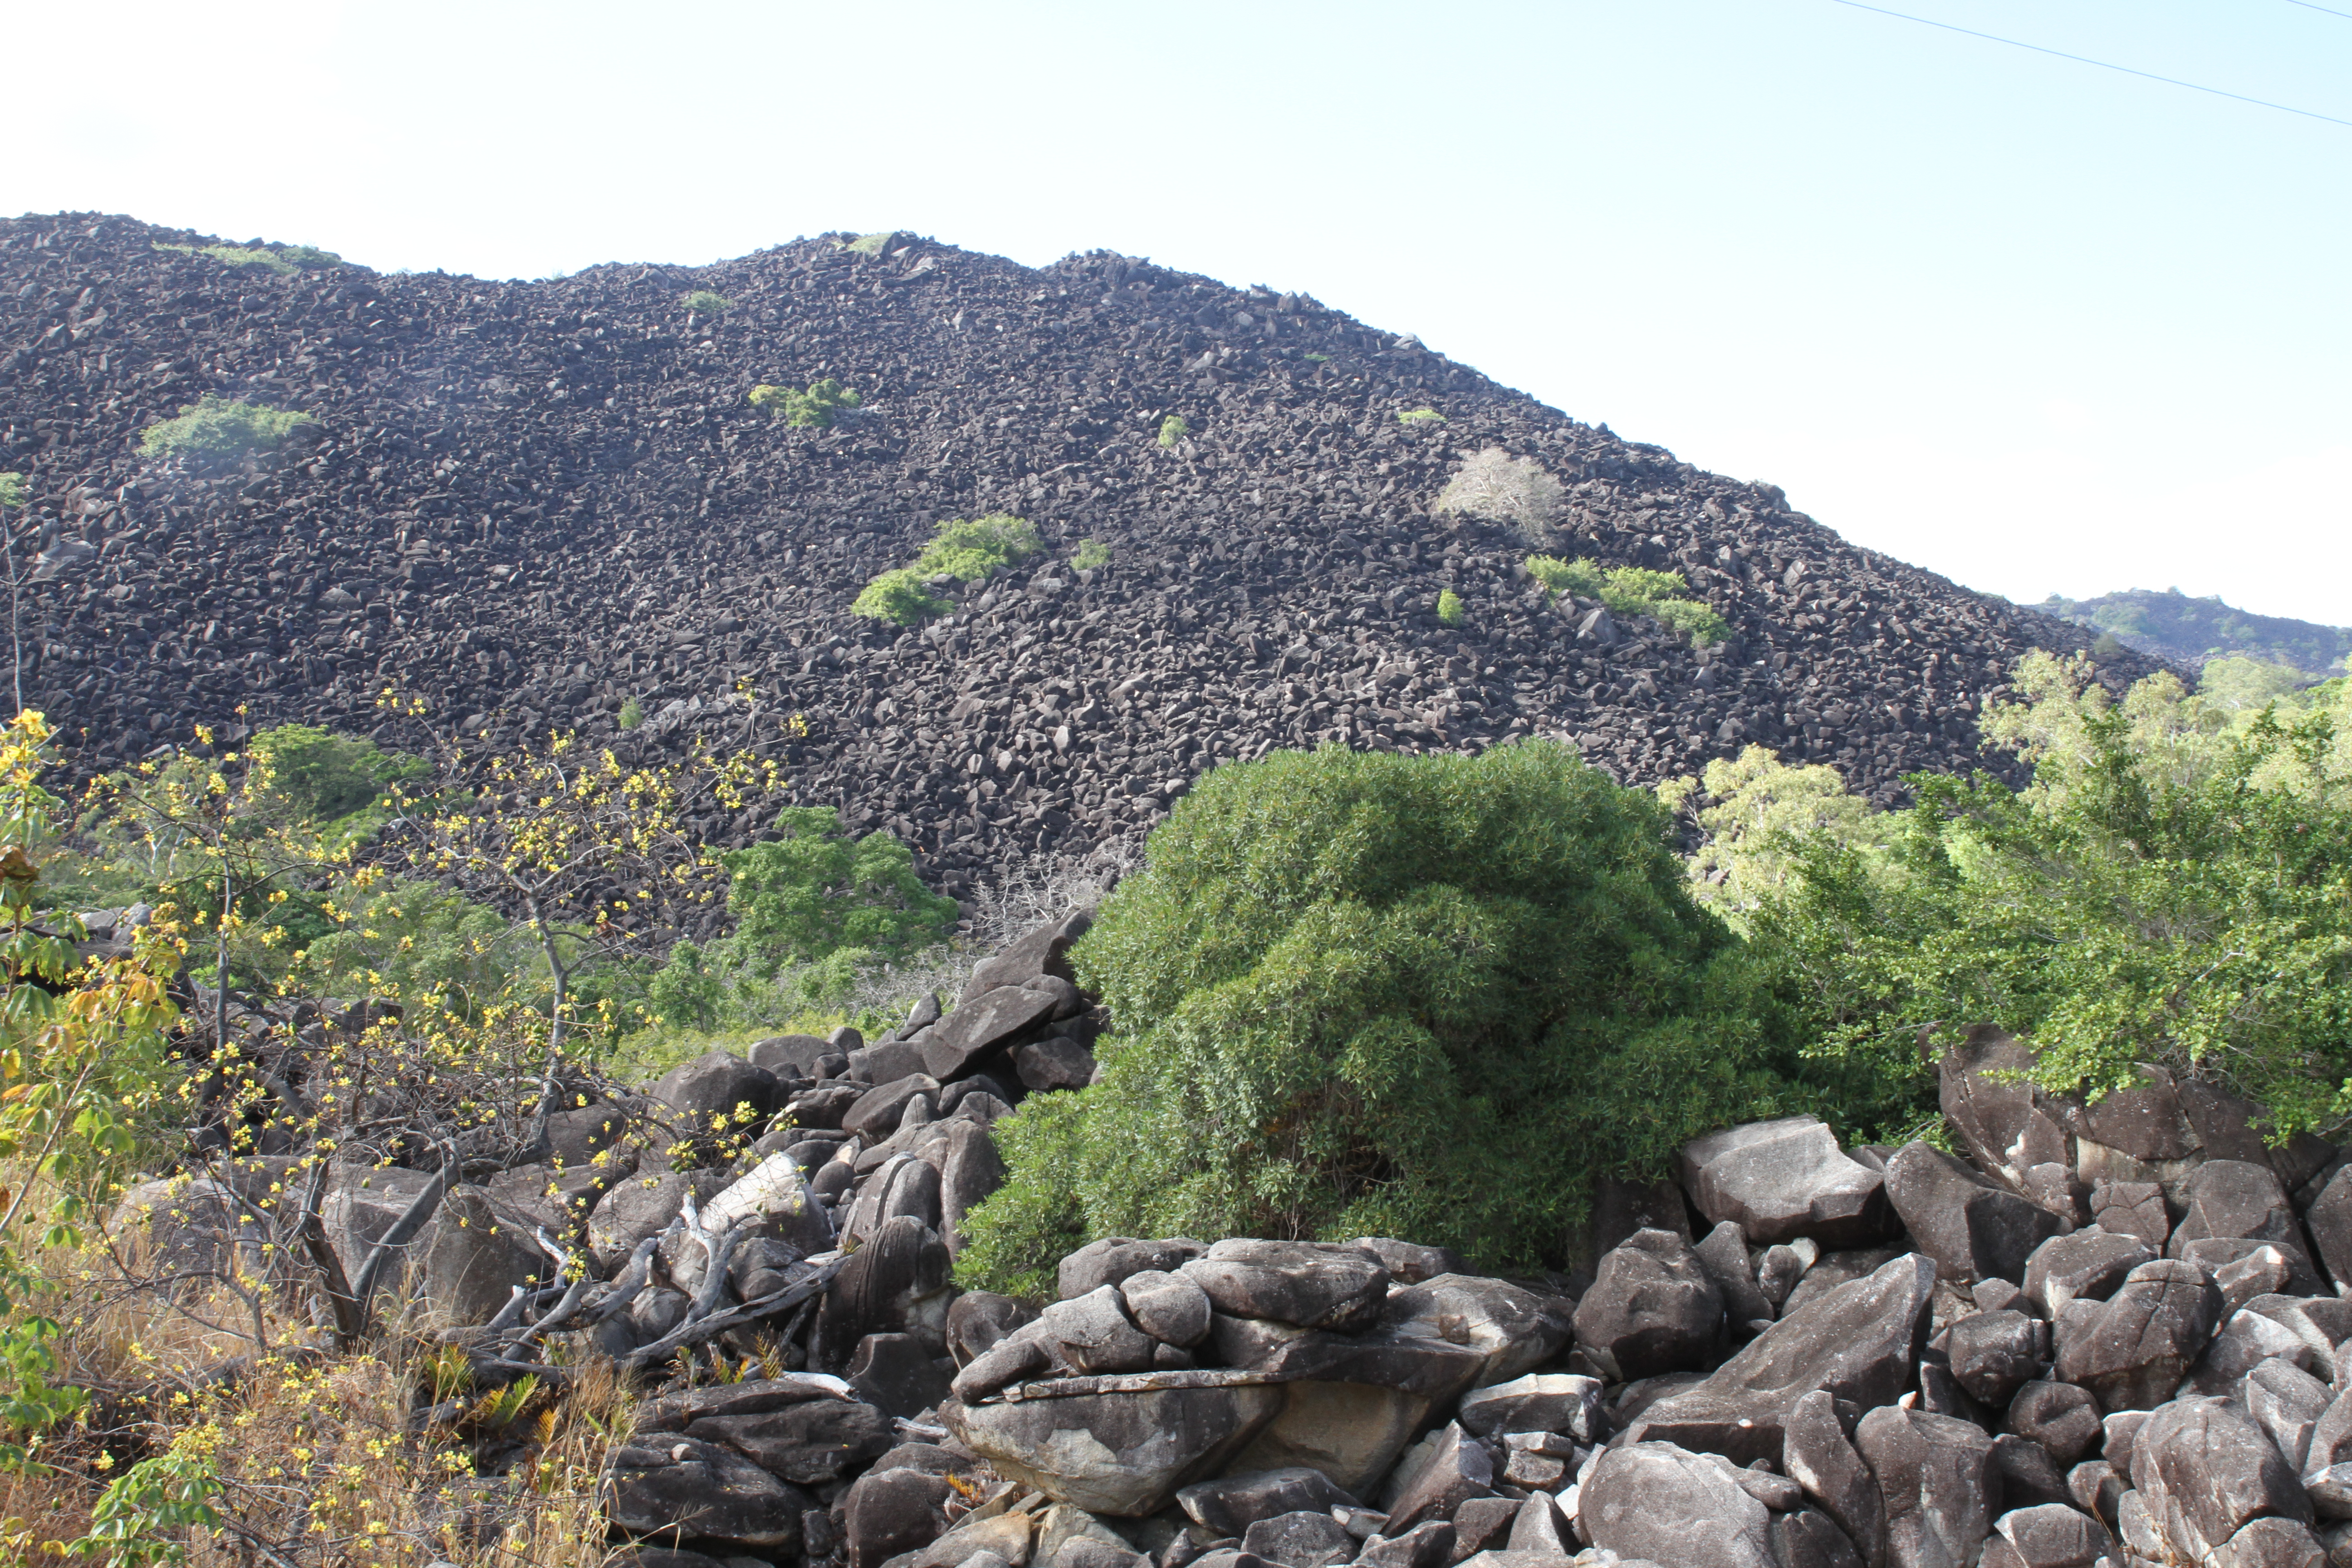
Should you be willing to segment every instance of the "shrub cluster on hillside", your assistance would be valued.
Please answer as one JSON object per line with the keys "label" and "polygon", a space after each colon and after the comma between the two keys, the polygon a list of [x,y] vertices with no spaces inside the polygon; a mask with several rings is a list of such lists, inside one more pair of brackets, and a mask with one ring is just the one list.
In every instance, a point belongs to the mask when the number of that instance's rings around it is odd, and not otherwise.
{"label": "shrub cluster on hillside", "polygon": [[940,582],[979,582],[1003,567],[1019,563],[1042,552],[1044,546],[1032,522],[1011,514],[996,513],[972,521],[954,520],[940,524],[935,536],[911,566],[883,573],[871,581],[852,605],[852,613],[908,626],[947,611],[950,604],[930,590]]}
{"label": "shrub cluster on hillside", "polygon": [[1565,593],[1598,601],[1615,613],[1650,616],[1685,633],[1701,644],[1718,643],[1727,637],[1729,628],[1723,619],[1706,605],[1685,597],[1686,583],[1679,574],[1627,566],[1606,569],[1590,558],[1568,559],[1532,553],[1524,562],[1528,574],[1554,595]]}
{"label": "shrub cluster on hillside", "polygon": [[232,457],[275,447],[297,426],[315,423],[314,416],[301,412],[280,410],[242,400],[228,400],[205,393],[195,404],[184,405],[178,416],[149,426],[141,435],[141,451],[148,457],[187,456],[205,458]]}
{"label": "shrub cluster on hillside", "polygon": [[[772,416],[792,426],[823,428],[831,426],[839,414],[857,408],[862,403],[861,395],[830,376],[814,382],[803,389],[763,384],[754,387],[748,396],[753,405],[767,408]],[[688,308],[703,310],[690,300]],[[719,309],[726,308],[723,300]]]}

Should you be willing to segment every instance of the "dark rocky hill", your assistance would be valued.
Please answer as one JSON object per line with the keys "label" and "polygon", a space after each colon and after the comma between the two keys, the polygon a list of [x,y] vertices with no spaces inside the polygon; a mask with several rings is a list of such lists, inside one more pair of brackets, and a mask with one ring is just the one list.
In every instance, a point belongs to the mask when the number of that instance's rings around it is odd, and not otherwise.
{"label": "dark rocky hill", "polygon": [[[1035,856],[1062,860],[1134,837],[1203,766],[1283,745],[1475,746],[1529,733],[1564,734],[1629,782],[1678,774],[1753,741],[1834,764],[1882,801],[1907,770],[1977,766],[1974,714],[2030,647],[2084,647],[2094,635],[1845,543],[1764,486],[1727,479],[1582,423],[1305,297],[1237,289],[1100,252],[1037,269],[902,235],[866,252],[821,237],[706,268],[614,265],[538,283],[317,267],[281,272],[173,249],[211,238],[89,213],[0,222],[0,467],[27,473],[34,504],[12,522],[16,559],[47,552],[24,598],[25,692],[101,768],[215,723],[329,722],[414,746],[425,737],[374,705],[395,681],[484,746],[560,725],[607,736],[632,695],[651,717],[629,747],[721,731],[791,759],[802,798],[911,838],[952,892]],[[1491,445],[1538,459],[1570,489],[1559,553],[1676,570],[1738,634],[1711,653],[1646,620],[1590,637],[1517,572],[1527,546],[1504,529],[1433,514],[1429,504],[1461,458]],[[911,559],[940,520],[1002,510],[1030,517],[1054,549],[915,636],[850,616],[867,579]],[[224,471],[141,458],[138,433],[209,392],[314,415],[281,449]],[[832,375],[861,393],[863,408],[829,429],[793,428],[748,404],[751,388]],[[1076,573],[1066,557],[1083,537],[1108,546],[1109,565]],[[1434,601],[1450,585],[1466,604],[1466,626],[1440,626]],[[733,301],[715,315],[688,310],[697,289]],[[1171,412],[1192,429],[1172,449],[1156,439]],[[2110,663],[2119,679],[2156,667],[2132,654]]]}
{"label": "dark rocky hill", "polygon": [[2195,670],[2211,658],[2242,655],[2292,667],[2315,676],[2340,673],[2352,651],[2352,628],[2330,626],[2291,618],[2255,615],[2226,605],[2219,596],[2191,597],[2175,588],[2161,593],[2137,589],[2074,601],[2054,595],[2037,608],[2112,637],[2129,647]]}

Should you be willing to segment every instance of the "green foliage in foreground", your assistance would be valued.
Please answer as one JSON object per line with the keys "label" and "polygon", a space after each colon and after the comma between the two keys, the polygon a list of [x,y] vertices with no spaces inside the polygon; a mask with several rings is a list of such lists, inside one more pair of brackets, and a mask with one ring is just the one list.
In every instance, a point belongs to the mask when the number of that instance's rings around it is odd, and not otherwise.
{"label": "green foliage in foreground", "polygon": [[723,313],[734,308],[734,301],[712,290],[699,289],[687,293],[683,302],[689,311],[699,314],[713,315]]}
{"label": "green foliage in foreground", "polygon": [[[2132,1082],[2142,1061],[2221,1080],[2273,1109],[2275,1133],[2336,1127],[2352,1113],[2352,730],[2342,697],[2239,712],[2187,693],[2170,675],[2149,678],[2117,702],[2093,681],[2091,663],[2033,655],[2016,680],[2030,700],[1987,714],[1987,734],[2035,763],[2034,784],[2015,793],[1990,780],[1916,774],[1914,806],[1867,820],[1826,811],[1820,830],[1784,829],[1752,840],[1730,885],[1747,884],[1752,950],[1789,994],[1801,998],[1821,1054],[1883,1073],[1916,1060],[1918,1029],[1991,1021],[2036,1043],[2044,1087],[2099,1092]],[[1778,864],[1751,878],[1759,847]]]}
{"label": "green foliage in foreground", "polygon": [[1528,573],[1555,595],[1564,592],[1600,601],[1616,614],[1651,616],[1686,634],[1701,644],[1721,643],[1728,634],[1728,625],[1706,605],[1684,596],[1687,584],[1680,574],[1633,567],[1605,568],[1589,558],[1571,560],[1531,553],[1524,563]]}
{"label": "green foliage in foreground", "polygon": [[1191,427],[1188,420],[1180,415],[1169,415],[1162,422],[1158,436],[1158,444],[1163,447],[1173,447],[1189,436]]}
{"label": "green foliage in foreground", "polygon": [[1423,407],[1412,410],[1400,411],[1396,416],[1400,422],[1408,425],[1433,423],[1445,423],[1445,416],[1433,408]]}
{"label": "green foliage in foreground", "polygon": [[29,497],[26,482],[22,472],[0,472],[0,510],[23,507],[27,504]]}
{"label": "green foliage in foreground", "polygon": [[860,406],[860,394],[828,376],[813,383],[804,390],[762,384],[754,387],[748,399],[793,426],[830,427],[838,414]]}
{"label": "green foliage in foreground", "polygon": [[1449,588],[1441,590],[1437,604],[1437,616],[1441,624],[1449,626],[1460,626],[1466,618],[1464,602],[1454,591]]}
{"label": "green foliage in foreground", "polygon": [[953,520],[940,524],[936,535],[911,566],[882,573],[870,582],[851,606],[854,614],[908,626],[950,609],[950,603],[929,591],[931,581],[943,575],[962,582],[981,581],[998,569],[1027,560],[1045,549],[1034,525],[1023,518],[998,512],[973,521]]}
{"label": "green foliage in foreground", "polygon": [[622,731],[632,731],[641,726],[645,720],[645,710],[641,700],[634,694],[624,700],[616,715],[616,724]]}
{"label": "green foliage in foreground", "polygon": [[313,416],[205,394],[195,404],[184,406],[180,416],[148,426],[141,435],[141,452],[147,457],[180,456],[228,457],[273,448],[296,426],[315,422]]}
{"label": "green foliage in foreground", "polygon": [[898,230],[874,232],[862,235],[844,244],[843,248],[867,256],[880,256],[887,242],[897,236]]}
{"label": "green foliage in foreground", "polygon": [[1595,1172],[1659,1169],[1679,1143],[1715,1125],[1796,1108],[1801,1099],[1774,1069],[1774,1004],[1755,993],[1727,928],[1693,903],[1653,797],[1618,786],[1561,746],[1539,742],[1464,755],[1396,756],[1328,749],[1215,769],[1151,838],[1149,870],[1120,884],[1073,959],[1122,1031],[1103,1048],[1103,1081],[1077,1093],[1036,1097],[996,1130],[1013,1178],[971,1218],[959,1272],[971,1284],[1032,1293],[1048,1288],[1055,1259],[1099,1235],[1401,1236],[1456,1246],[1486,1268],[1530,1268],[1567,1261]]}
{"label": "green foliage in foreground", "polygon": [[281,275],[289,275],[308,268],[325,268],[343,266],[340,255],[309,245],[267,247],[235,247],[224,245],[202,247],[158,242],[152,246],[155,250],[206,256],[232,267],[260,266]]}
{"label": "green foliage in foreground", "polygon": [[432,766],[421,758],[382,749],[370,740],[337,734],[318,726],[290,723],[257,732],[247,748],[256,760],[267,764],[268,787],[294,818],[324,827],[342,821],[377,804],[393,785],[426,778]]}
{"label": "green foliage in foreground", "polygon": [[1082,539],[1072,557],[1072,565],[1078,570],[1092,570],[1107,565],[1112,558],[1109,547],[1090,537]]}

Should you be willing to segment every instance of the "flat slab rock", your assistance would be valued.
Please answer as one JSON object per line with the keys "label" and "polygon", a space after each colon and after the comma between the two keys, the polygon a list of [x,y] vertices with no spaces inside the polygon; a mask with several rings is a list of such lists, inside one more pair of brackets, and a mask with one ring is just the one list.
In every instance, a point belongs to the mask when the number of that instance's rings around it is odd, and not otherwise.
{"label": "flat slab rock", "polygon": [[1284,1395],[1276,1386],[1260,1384],[1150,1388],[946,1408],[944,1413],[954,1434],[1006,1478],[1028,1484],[1057,1501],[1111,1517],[1145,1517],[1167,1507],[1182,1487],[1213,1474],[1280,1410]]}
{"label": "flat slab rock", "polygon": [[1734,1223],[1752,1245],[1768,1246],[1810,1237],[1827,1249],[1868,1246],[1887,1235],[1891,1215],[1881,1174],[1845,1155],[1828,1125],[1809,1115],[1730,1128],[1687,1143],[1677,1157],[1678,1175],[1694,1205],[1712,1223]]}

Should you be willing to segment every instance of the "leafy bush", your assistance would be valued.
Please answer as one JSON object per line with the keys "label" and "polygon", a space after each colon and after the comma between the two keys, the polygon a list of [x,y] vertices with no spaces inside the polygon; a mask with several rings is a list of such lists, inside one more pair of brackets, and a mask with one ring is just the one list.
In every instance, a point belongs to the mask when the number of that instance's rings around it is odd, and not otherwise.
{"label": "leafy bush", "polygon": [[963,582],[982,580],[1000,568],[1029,559],[1045,549],[1033,523],[1016,516],[997,512],[974,521],[952,520],[940,524],[935,536],[911,566],[885,572],[871,581],[852,605],[852,613],[908,626],[950,609],[950,604],[929,591],[932,580],[943,575]]}
{"label": "leafy bush", "polygon": [[1823,1052],[1891,1077],[1916,1061],[1921,1028],[1989,1021],[2032,1039],[2042,1050],[2037,1077],[2050,1089],[2102,1090],[2131,1082],[2143,1060],[2223,1079],[2273,1110],[2276,1132],[2337,1124],[2352,1110],[2352,773],[2339,710],[2251,713],[2237,726],[2166,676],[2148,678],[2117,703],[2094,679],[2091,661],[2035,654],[2022,663],[2015,684],[2030,700],[1989,712],[1986,733],[2035,763],[2033,784],[2017,793],[1990,779],[1914,775],[1915,805],[1870,823],[1867,836],[1786,837],[1788,876],[1761,893],[1748,919],[1757,953],[1807,1005]]}
{"label": "leafy bush", "polygon": [[1315,352],[1310,352],[1304,355],[1305,359],[1311,363],[1319,364],[1331,363],[1331,355]]}
{"label": "leafy bush", "polygon": [[1606,569],[1587,557],[1570,561],[1546,555],[1530,554],[1524,563],[1528,574],[1555,594],[1565,593],[1599,600],[1616,614],[1649,616],[1705,643],[1721,642],[1728,634],[1728,626],[1706,605],[1681,597],[1686,584],[1680,574],[1629,566]]}
{"label": "leafy bush", "polygon": [[323,826],[348,818],[376,804],[393,785],[426,777],[432,769],[423,759],[383,751],[370,740],[340,735],[315,726],[292,723],[257,732],[247,748],[254,758],[267,765],[265,790],[277,797],[298,820]]}
{"label": "leafy bush", "polygon": [[859,394],[829,376],[811,384],[804,391],[768,384],[756,385],[748,397],[754,405],[769,408],[773,416],[794,426],[830,427],[838,413],[858,407],[862,400]]}
{"label": "leafy bush", "polygon": [[1162,421],[1158,436],[1158,444],[1164,447],[1172,447],[1189,436],[1191,429],[1188,420],[1178,415],[1170,415]]}
{"label": "leafy bush", "polygon": [[1410,425],[1428,423],[1445,423],[1445,417],[1433,408],[1423,407],[1417,409],[1398,412],[1397,417],[1401,423]]}
{"label": "leafy bush", "polygon": [[1465,613],[1463,600],[1453,589],[1441,589],[1437,603],[1437,616],[1441,624],[1449,626],[1458,626],[1465,623]]}
{"label": "leafy bush", "polygon": [[902,626],[913,626],[952,608],[949,602],[928,591],[928,575],[911,568],[898,568],[878,574],[863,589],[851,606],[853,615],[887,621]]}
{"label": "leafy bush", "polygon": [[633,731],[642,725],[645,720],[645,710],[642,703],[636,696],[631,695],[625,700],[616,715],[616,723],[621,730]]}
{"label": "leafy bush", "polygon": [[1547,742],[1462,755],[1396,756],[1329,748],[1213,770],[1150,841],[1148,870],[1121,883],[1073,956],[1085,983],[1101,993],[1118,1026],[1098,1084],[1075,1094],[1035,1097],[995,1131],[1013,1173],[1006,1188],[971,1216],[960,1270],[970,1284],[1029,1291],[1048,1288],[1055,1259],[1088,1238],[1108,1234],[1324,1237],[1385,1234],[1455,1246],[1487,1268],[1530,1268],[1566,1262],[1595,1172],[1657,1169],[1688,1136],[1792,1102],[1769,1060],[1770,1005],[1753,994],[1728,931],[1692,902],[1660,806]]}
{"label": "leafy bush", "polygon": [[207,256],[232,267],[260,266],[285,276],[308,268],[328,268],[344,265],[338,254],[308,245],[270,247],[252,247],[218,245],[201,247],[157,242],[153,249]]}
{"label": "leafy bush", "polygon": [[1072,565],[1078,570],[1092,570],[1107,565],[1111,559],[1111,552],[1108,546],[1092,538],[1083,538],[1072,557]]}
{"label": "leafy bush", "polygon": [[866,256],[879,256],[887,243],[897,236],[898,230],[875,232],[862,235],[845,244],[844,248]]}
{"label": "leafy bush", "polygon": [[2307,679],[2303,671],[2291,666],[2241,655],[2232,655],[2208,660],[2199,673],[2198,696],[2234,710],[2259,710],[2296,690]]}
{"label": "leafy bush", "polygon": [[1745,935],[1748,917],[1766,896],[1787,886],[1805,848],[1824,840],[1857,851],[1874,862],[1886,850],[1886,818],[1872,814],[1864,800],[1848,793],[1842,776],[1832,766],[1784,764],[1766,747],[1750,744],[1736,758],[1709,761],[1701,776],[1662,783],[1655,793],[1668,807],[1686,809],[1703,839],[1688,861],[1695,896]]}
{"label": "leafy bush", "polygon": [[178,456],[225,457],[273,448],[296,426],[317,422],[312,416],[205,394],[195,404],[183,406],[180,416],[148,426],[141,436],[141,451],[147,457]]}
{"label": "leafy bush", "polygon": [[1564,487],[1531,458],[1513,458],[1499,447],[1486,447],[1465,460],[1433,504],[1438,512],[1451,511],[1515,526],[1533,541],[1548,537],[1563,502]]}
{"label": "leafy bush", "polygon": [[684,303],[688,311],[699,314],[711,315],[722,313],[734,308],[734,301],[714,291],[698,289],[685,295]]}

